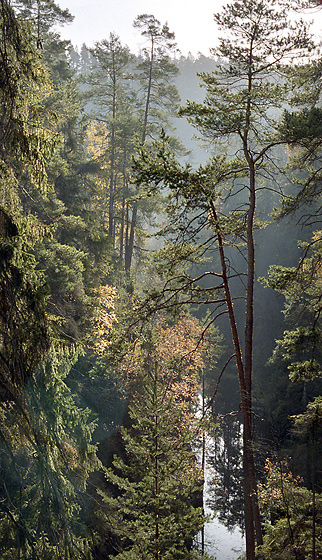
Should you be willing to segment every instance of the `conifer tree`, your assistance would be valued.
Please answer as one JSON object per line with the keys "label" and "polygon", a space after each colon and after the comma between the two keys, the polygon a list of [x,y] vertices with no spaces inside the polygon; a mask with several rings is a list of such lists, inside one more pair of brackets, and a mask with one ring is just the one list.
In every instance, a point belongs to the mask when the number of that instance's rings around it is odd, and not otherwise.
{"label": "conifer tree", "polygon": [[320,280],[321,246],[321,231],[317,231],[313,234],[311,243],[302,243],[305,253],[298,266],[294,267],[271,266],[269,270],[268,279],[262,281],[285,296],[285,319],[293,327],[285,330],[282,338],[277,341],[271,361],[281,360],[287,364],[290,379],[294,382],[309,382],[322,377],[321,360],[321,335],[320,312]]}
{"label": "conifer tree", "polygon": [[203,365],[202,348],[193,350],[199,330],[196,320],[184,317],[172,328],[162,324],[156,326],[154,335],[147,333],[145,342],[139,346],[122,367],[129,380],[132,396],[129,410],[131,427],[122,429],[124,452],[115,457],[111,468],[105,472],[110,489],[102,495],[105,503],[107,527],[116,539],[116,553],[114,557],[120,560],[128,558],[157,559],[199,558],[197,551],[191,549],[193,539],[205,521],[202,508],[194,505],[192,500],[197,500],[200,487],[200,474],[192,448],[193,441],[198,432],[194,414],[198,389],[197,369]]}
{"label": "conifer tree", "polygon": [[[98,123],[104,123],[105,127],[104,138],[102,138],[102,152],[100,158],[102,169],[102,174],[108,176],[105,180],[108,184],[105,195],[108,202],[108,233],[114,247],[116,230],[120,228],[118,221],[124,221],[124,205],[123,201],[127,196],[127,187],[130,158],[133,152],[133,143],[134,135],[137,130],[137,123],[134,115],[136,96],[134,89],[130,89],[131,79],[131,66],[133,59],[128,47],[122,45],[119,38],[114,33],[110,33],[109,39],[96,43],[95,48],[90,51],[93,56],[93,66],[91,72],[84,75],[83,79],[90,89],[88,93],[93,107],[91,118],[96,119]],[[118,209],[122,204],[122,216],[118,216]],[[123,243],[124,231],[120,242]]]}
{"label": "conifer tree", "polygon": [[77,355],[59,356],[54,350],[40,367],[37,375],[30,378],[25,388],[23,400],[0,404],[1,460],[0,492],[1,496],[0,516],[1,558],[20,558],[25,560],[44,559],[58,560],[67,559],[90,558],[90,545],[85,525],[81,518],[81,510],[85,515],[88,502],[86,494],[86,487],[88,476],[98,465],[95,448],[90,442],[95,425],[89,420],[89,411],[80,409],[75,403],[75,399],[65,380]]}
{"label": "conifer tree", "polygon": [[[48,48],[48,36],[49,32],[53,36],[52,28],[56,25],[63,25],[72,22],[74,18],[71,14],[68,9],[63,9],[53,0],[14,0],[11,4],[18,16],[22,20],[33,22],[34,35],[36,38],[36,42],[37,48],[44,49]],[[59,38],[57,34],[55,38]]]}
{"label": "conifer tree", "polygon": [[46,234],[46,227],[38,222],[33,216],[25,216],[21,199],[21,192],[26,184],[32,185],[38,192],[47,190],[46,161],[52,153],[55,145],[55,135],[44,126],[40,108],[41,98],[48,84],[48,78],[41,64],[40,56],[33,47],[28,28],[25,24],[19,22],[9,4],[3,0],[0,6],[0,33],[1,81],[2,85],[0,97],[0,180],[1,250],[1,331],[3,338],[1,357],[1,375],[2,395],[4,399],[17,397],[24,383],[32,374],[34,369],[45,355],[49,345],[48,323],[45,314],[45,296],[43,288],[44,282],[35,272],[35,260],[32,254],[32,248],[38,240]]}
{"label": "conifer tree", "polygon": [[[180,98],[176,87],[172,82],[179,71],[170,57],[176,46],[174,33],[170,31],[167,22],[162,27],[159,20],[149,14],[140,14],[134,21],[133,26],[141,30],[142,37],[147,39],[149,45],[143,48],[140,61],[137,66],[136,78],[139,82],[141,94],[140,129],[140,139],[143,144],[147,138],[154,138],[157,131],[169,128],[169,116],[175,116],[179,107]],[[135,198],[140,194],[135,192],[132,210],[128,243],[125,253],[125,270],[130,271],[133,255],[135,231],[137,223],[138,202]]]}
{"label": "conifer tree", "polygon": [[[321,494],[315,494],[303,486],[303,480],[289,471],[287,460],[278,459],[273,461],[268,459],[265,466],[266,474],[266,482],[260,486],[260,498],[265,525],[264,543],[257,551],[259,560],[279,560],[279,558],[308,558],[317,559],[321,554],[321,513],[322,503]],[[316,515],[315,524],[313,520],[312,509]]]}
{"label": "conifer tree", "polygon": [[[174,244],[162,254],[170,270],[185,259],[189,263],[201,258],[216,245],[219,253],[220,272],[210,271],[195,278],[184,272],[173,277],[173,286],[169,281],[160,297],[156,296],[158,306],[163,297],[167,305],[174,301],[181,289],[185,289],[184,301],[218,302],[212,316],[222,316],[222,303],[227,305],[239,381],[243,416],[246,536],[247,560],[255,559],[255,534],[259,545],[262,539],[252,444],[252,400],[255,256],[254,232],[256,225],[255,216],[258,190],[271,185],[268,164],[273,157],[273,148],[286,141],[278,127],[278,116],[282,117],[281,104],[291,100],[292,92],[287,80],[279,81],[276,77],[289,74],[293,71],[292,62],[310,54],[312,46],[307,27],[302,21],[291,23],[288,16],[291,9],[298,9],[295,2],[268,2],[243,0],[226,5],[221,14],[215,14],[215,20],[224,35],[218,48],[212,50],[220,59],[219,67],[212,74],[200,74],[207,93],[203,104],[189,102],[182,112],[205,137],[223,151],[223,142],[229,140],[234,150],[234,157],[216,156],[205,166],[195,171],[188,166],[180,166],[165,146],[166,138],[160,138],[158,157],[152,161],[143,149],[141,161],[137,160],[138,182],[154,186],[163,185],[172,190],[169,228]],[[241,334],[236,321],[231,280],[237,273],[229,266],[225,246],[230,236],[238,252],[242,250],[246,260],[245,281],[245,335]],[[235,209],[225,215],[224,200],[238,194]],[[206,277],[219,280],[204,292],[199,281]],[[212,231],[196,245],[193,240],[200,231]]]}
{"label": "conifer tree", "polygon": [[46,288],[43,274],[36,269],[35,244],[50,235],[48,225],[39,222],[26,203],[30,193],[44,199],[48,191],[47,165],[57,143],[58,133],[53,129],[51,116],[45,109],[45,100],[51,86],[29,24],[19,20],[8,3],[3,1],[0,6],[0,46],[2,85],[0,98],[1,202],[0,255],[1,263],[0,286],[1,295],[0,318],[1,345],[0,354],[1,389],[0,418],[1,458],[1,512],[0,516],[1,554],[2,558],[38,559],[89,558],[90,554],[84,528],[77,518],[81,507],[80,495],[84,490],[88,474],[96,464],[95,450],[88,445],[92,431],[87,412],[78,409],[68,388],[63,380],[71,365],[66,353],[58,359],[52,344],[52,333],[45,308],[46,300]]}
{"label": "conifer tree", "polygon": [[307,441],[309,446],[310,464],[310,488],[312,492],[312,560],[316,560],[321,552],[317,550],[318,537],[317,536],[317,478],[316,474],[317,468],[317,464],[316,449],[318,444],[321,439],[322,415],[322,397],[320,395],[307,405],[306,411],[302,414],[293,416],[294,428],[299,437]]}
{"label": "conifer tree", "polygon": [[[38,3],[40,10],[48,10],[47,18],[42,27],[42,49],[37,49],[38,57],[51,79],[43,92],[41,109],[38,114],[46,116],[47,132],[59,140],[57,148],[46,160],[46,173],[50,187],[49,192],[41,192],[29,181],[25,181],[20,197],[25,210],[37,217],[42,224],[46,224],[47,235],[38,242],[35,248],[37,267],[43,271],[50,294],[47,300],[47,308],[52,325],[55,325],[56,335],[70,342],[79,342],[90,325],[94,300],[97,289],[110,266],[109,248],[107,235],[101,222],[101,213],[94,201],[94,177],[98,170],[98,165],[88,161],[85,145],[86,139],[82,118],[84,103],[77,89],[74,74],[68,59],[68,42],[61,41],[57,33],[53,33],[52,26],[69,20],[68,15],[53,3]],[[27,18],[35,37],[37,31],[33,17],[33,9],[38,7],[32,3],[23,7],[19,4],[16,8],[21,17]]]}

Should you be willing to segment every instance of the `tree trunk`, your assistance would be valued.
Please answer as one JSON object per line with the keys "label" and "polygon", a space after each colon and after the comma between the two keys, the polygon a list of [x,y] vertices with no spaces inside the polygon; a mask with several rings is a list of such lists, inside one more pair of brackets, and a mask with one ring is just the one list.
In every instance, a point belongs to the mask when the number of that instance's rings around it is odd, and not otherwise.
{"label": "tree trunk", "polygon": [[243,422],[243,460],[245,485],[244,490],[245,512],[246,546],[246,554],[247,560],[255,560],[255,532],[254,503],[258,506],[254,459],[252,441],[251,415],[249,407],[251,402],[249,397],[245,377],[244,367],[239,337],[227,272],[226,263],[221,233],[216,210],[212,200],[210,205],[215,226],[220,257],[222,274],[225,296],[232,336],[235,352],[241,399]]}
{"label": "tree trunk", "polygon": [[[144,118],[141,140],[142,144],[145,142],[146,138],[148,118],[150,106],[150,101],[152,85],[152,78],[154,58],[154,40],[152,36],[151,43],[150,64],[149,73],[149,77],[147,91],[146,103],[145,107]],[[135,230],[137,219],[138,204],[136,201],[133,206],[130,232],[128,248],[127,255],[125,262],[125,269],[128,273],[131,267],[133,255]]]}
{"label": "tree trunk", "polygon": [[110,168],[109,191],[109,220],[108,233],[112,240],[114,245],[114,203],[115,181],[115,151],[116,147],[115,144],[116,140],[115,135],[116,104],[116,81],[115,68],[114,51],[112,54],[113,66],[112,70],[113,76],[113,82],[112,105],[112,116],[111,135],[110,139],[111,149]]}
{"label": "tree trunk", "polygon": [[311,447],[312,453],[311,453],[312,485],[312,560],[316,560],[316,487],[315,480],[316,476],[315,457],[315,422],[313,422],[312,431]]}
{"label": "tree trunk", "polygon": [[[253,161],[248,154],[250,171],[249,182],[249,204],[247,216],[247,228],[246,232],[247,242],[247,280],[246,303],[245,343],[245,373],[246,395],[248,406],[249,422],[251,431],[250,436],[246,436],[244,444],[247,448],[247,441],[252,441],[252,385],[253,363],[253,343],[254,321],[254,287],[255,269],[254,230],[254,220],[256,200],[255,183],[255,166]],[[258,545],[262,545],[263,541],[259,508],[258,504],[256,475],[253,458],[246,467],[245,476],[248,475],[249,479],[249,490],[251,494],[253,503],[253,516],[256,533],[256,540]],[[248,453],[254,453],[251,448]]]}
{"label": "tree trunk", "polygon": [[125,197],[123,194],[122,203],[121,219],[120,230],[120,240],[119,259],[119,263],[121,270],[123,266],[124,252],[124,245],[125,225]]}
{"label": "tree trunk", "polygon": [[[204,509],[205,489],[205,480],[206,458],[206,436],[204,428],[202,431],[202,458],[201,462],[202,476],[202,500],[203,516],[205,513]],[[202,380],[202,419],[205,415],[205,379],[203,373]],[[201,531],[201,551],[203,557],[205,553],[205,528],[203,524]]]}
{"label": "tree trunk", "polygon": [[[254,321],[254,289],[255,267],[254,230],[254,221],[256,202],[256,178],[255,163],[251,152],[249,148],[249,137],[251,114],[252,109],[251,104],[253,84],[253,44],[255,35],[253,34],[250,42],[249,53],[248,88],[248,96],[245,117],[245,127],[244,132],[240,134],[243,145],[244,154],[249,170],[249,201],[246,224],[247,256],[247,276],[246,299],[245,342],[245,361],[244,370],[248,420],[246,427],[244,423],[243,446],[244,444],[244,462],[245,492],[249,494],[249,499],[252,503],[251,507],[245,501],[246,545],[246,553],[247,551],[247,528],[252,533],[255,531],[257,544],[262,545],[263,541],[259,508],[255,467],[254,461],[252,441],[252,387],[253,365],[253,343]],[[249,547],[253,547],[253,533],[251,534]]]}
{"label": "tree trunk", "polygon": [[124,266],[126,271],[130,270],[129,250],[129,228],[130,230],[129,221],[129,205],[127,202],[126,207],[126,214],[125,221],[126,219],[125,239],[125,249]]}
{"label": "tree trunk", "polygon": [[[156,414],[154,419],[155,423],[155,438],[154,436],[155,444],[155,489],[154,487],[155,495],[155,536],[154,534],[155,542],[155,560],[159,560],[159,545],[160,547],[159,538],[159,444],[158,415]],[[155,371],[155,380],[154,378],[155,392],[154,396],[155,402],[155,406],[157,407],[158,392],[157,381],[157,377],[158,373],[156,368]]]}
{"label": "tree trunk", "polygon": [[136,227],[137,216],[138,206],[136,201],[133,207],[131,223],[130,230],[126,254],[125,263],[125,269],[128,273],[129,272],[131,268],[133,254],[134,244],[135,227]]}

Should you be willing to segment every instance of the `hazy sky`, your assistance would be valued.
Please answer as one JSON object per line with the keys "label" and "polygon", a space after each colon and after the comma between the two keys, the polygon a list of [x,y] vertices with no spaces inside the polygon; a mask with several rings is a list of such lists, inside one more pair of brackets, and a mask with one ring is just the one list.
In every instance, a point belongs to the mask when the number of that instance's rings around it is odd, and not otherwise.
{"label": "hazy sky", "polygon": [[[132,23],[136,16],[143,13],[152,14],[163,23],[167,20],[171,31],[175,31],[178,47],[185,56],[190,51],[194,56],[201,52],[206,55],[210,54],[208,49],[216,44],[217,31],[213,16],[214,12],[219,12],[227,0],[56,0],[62,8],[68,8],[75,19],[72,24],[67,25],[60,29],[61,37],[71,40],[74,46],[80,46],[84,43],[88,46],[92,46],[95,41],[99,41],[108,37],[110,32],[114,32],[119,35],[123,44],[127,44],[133,52],[137,53],[144,43],[139,31],[133,28]],[[314,32],[320,35],[322,27],[322,10],[314,7],[306,12],[306,18],[314,20]]]}
{"label": "hazy sky", "polygon": [[190,50],[195,56],[199,51],[208,56],[210,47],[214,46],[216,38],[216,26],[213,19],[213,13],[220,10],[227,0],[58,0],[59,5],[63,8],[67,8],[75,18],[73,23],[66,26],[60,30],[62,37],[71,40],[74,46],[81,46],[83,42],[90,47],[94,42],[107,38],[112,31],[119,35],[123,43],[127,45],[136,53],[144,42],[138,30],[133,29],[132,24],[135,17],[140,14],[145,13],[152,14],[163,23],[167,20],[171,31],[175,31],[178,47],[185,56]]}

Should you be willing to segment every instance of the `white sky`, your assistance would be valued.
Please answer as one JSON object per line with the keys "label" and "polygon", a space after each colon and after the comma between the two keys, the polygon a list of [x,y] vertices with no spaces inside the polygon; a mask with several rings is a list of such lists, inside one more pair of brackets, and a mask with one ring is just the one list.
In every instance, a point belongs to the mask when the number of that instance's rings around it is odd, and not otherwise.
{"label": "white sky", "polygon": [[80,46],[84,43],[88,46],[92,46],[95,41],[99,41],[108,37],[110,32],[114,32],[119,35],[123,44],[127,44],[133,52],[137,53],[143,42],[140,32],[131,26],[136,16],[143,13],[152,14],[163,23],[168,22],[170,30],[175,32],[178,47],[185,56],[190,51],[194,55],[201,51],[204,55],[209,55],[209,48],[215,45],[216,27],[213,18],[213,13],[220,10],[227,0],[58,0],[58,4],[63,8],[67,8],[75,18],[72,24],[67,25],[59,30],[63,39],[70,39],[74,46]]}
{"label": "white sky", "polygon": [[[210,47],[215,46],[217,33],[212,13],[221,12],[221,8],[228,0],[57,0],[59,5],[63,8],[68,8],[74,18],[73,23],[65,26],[59,30],[63,39],[70,39],[74,46],[80,46],[84,43],[88,46],[92,46],[94,42],[108,38],[110,32],[116,33],[120,38],[123,44],[127,44],[133,52],[137,53],[144,43],[139,31],[133,28],[132,23],[136,16],[143,13],[152,14],[163,23],[168,22],[170,30],[175,32],[178,47],[185,56],[190,51],[194,56],[200,52],[208,56]],[[316,8],[308,11],[307,17],[314,20],[314,31],[320,35],[322,27],[322,11]]]}

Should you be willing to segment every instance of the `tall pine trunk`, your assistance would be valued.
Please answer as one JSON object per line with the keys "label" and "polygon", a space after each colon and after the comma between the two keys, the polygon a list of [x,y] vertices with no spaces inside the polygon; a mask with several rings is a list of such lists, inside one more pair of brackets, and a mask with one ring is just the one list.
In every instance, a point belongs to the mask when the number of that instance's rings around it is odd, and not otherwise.
{"label": "tall pine trunk", "polygon": [[[251,417],[251,401],[248,389],[249,385],[249,380],[247,385],[239,335],[237,326],[232,297],[230,289],[222,237],[216,209],[214,203],[210,202],[213,220],[215,225],[221,265],[222,276],[229,319],[235,354],[239,383],[241,399],[243,423],[243,459],[245,488],[244,489],[245,517],[246,541],[246,554],[247,560],[255,560],[255,555],[256,535],[258,544],[262,543],[261,531],[257,532],[257,523],[255,520],[257,515],[256,508],[258,509],[258,519],[259,513],[257,495],[257,489],[253,449]],[[248,304],[252,307],[253,302],[250,297]],[[252,330],[249,330],[249,336],[252,336]]]}

